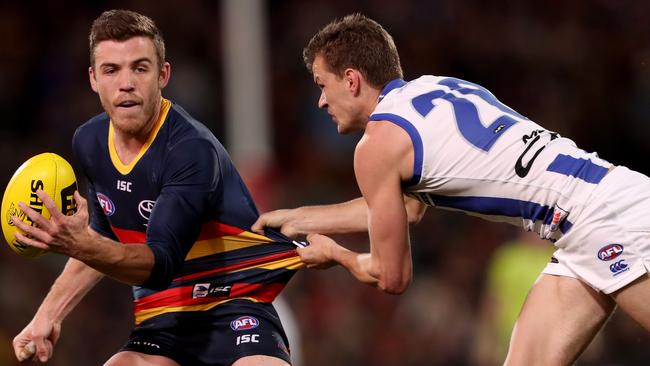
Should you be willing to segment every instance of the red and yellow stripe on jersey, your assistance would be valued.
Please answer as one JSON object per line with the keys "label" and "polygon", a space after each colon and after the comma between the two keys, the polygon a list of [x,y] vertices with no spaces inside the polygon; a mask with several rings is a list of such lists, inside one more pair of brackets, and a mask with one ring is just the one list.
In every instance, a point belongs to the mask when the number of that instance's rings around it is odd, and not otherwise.
{"label": "red and yellow stripe on jersey", "polygon": [[[294,273],[305,265],[300,260],[294,245],[288,242],[274,242],[270,238],[215,221],[204,224],[198,239],[187,255],[183,267],[168,288],[157,292],[139,287],[134,293],[135,323],[139,324],[158,315],[175,312],[196,311],[204,311],[234,299],[244,299],[256,302],[272,302]],[[122,243],[146,243],[146,233],[112,227],[113,231]],[[197,294],[197,288],[202,287],[203,292]],[[210,288],[219,290],[208,293]]]}

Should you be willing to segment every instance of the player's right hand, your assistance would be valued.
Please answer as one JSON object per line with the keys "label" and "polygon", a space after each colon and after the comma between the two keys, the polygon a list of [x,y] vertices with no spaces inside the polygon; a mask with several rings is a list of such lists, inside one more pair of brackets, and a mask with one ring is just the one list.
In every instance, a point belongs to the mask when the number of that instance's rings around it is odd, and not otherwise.
{"label": "player's right hand", "polygon": [[54,347],[59,337],[61,328],[60,323],[56,323],[48,319],[40,318],[35,317],[13,340],[13,346],[16,357],[19,362],[34,361],[47,362],[52,356]]}
{"label": "player's right hand", "polygon": [[280,209],[262,214],[252,226],[252,231],[261,235],[264,235],[264,227],[279,229],[281,233],[291,238],[306,234],[305,232],[301,232],[295,224],[297,220],[294,216],[296,215],[296,209]]}
{"label": "player's right hand", "polygon": [[332,253],[335,247],[340,247],[334,240],[327,236],[318,234],[309,234],[306,239],[311,244],[303,248],[298,248],[297,251],[303,263],[309,268],[326,269],[336,264],[333,258]]}

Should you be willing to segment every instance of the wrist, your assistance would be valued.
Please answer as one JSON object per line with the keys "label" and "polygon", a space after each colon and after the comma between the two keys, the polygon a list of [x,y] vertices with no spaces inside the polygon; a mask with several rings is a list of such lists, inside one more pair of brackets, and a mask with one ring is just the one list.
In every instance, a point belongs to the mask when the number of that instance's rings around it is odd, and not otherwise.
{"label": "wrist", "polygon": [[86,243],[91,244],[84,247],[80,245],[80,249],[76,254],[75,258],[96,269],[98,266],[103,267],[116,265],[123,261],[125,256],[123,245],[104,237],[94,237],[88,236]]}
{"label": "wrist", "polygon": [[64,254],[72,258],[74,258],[84,262],[90,259],[94,256],[94,251],[96,251],[97,246],[89,234],[86,232],[79,237],[75,237],[74,245],[68,246],[68,250]]}
{"label": "wrist", "polygon": [[32,323],[39,324],[39,323],[56,324],[61,324],[63,320],[60,312],[58,312],[54,309],[45,308],[41,308],[35,315],[33,319],[32,318]]}
{"label": "wrist", "polygon": [[325,255],[328,260],[333,262],[342,263],[344,257],[346,253],[350,251],[343,247],[332,242],[328,242],[325,252]]}

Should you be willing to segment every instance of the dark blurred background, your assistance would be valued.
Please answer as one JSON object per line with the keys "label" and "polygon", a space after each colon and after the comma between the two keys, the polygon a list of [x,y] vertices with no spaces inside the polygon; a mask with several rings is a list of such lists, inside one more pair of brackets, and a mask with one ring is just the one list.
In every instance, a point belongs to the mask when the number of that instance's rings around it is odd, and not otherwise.
{"label": "dark blurred background", "polygon": [[[584,150],[597,151],[602,158],[650,174],[649,154],[650,76],[650,3],[646,1],[473,1],[375,0],[269,1],[241,0],[261,4],[266,47],[272,153],[263,166],[243,158],[237,161],[262,211],[308,204],[334,203],[359,196],[352,171],[352,154],[358,135],[340,137],[326,114],[316,108],[318,92],[302,62],[301,49],[315,32],[332,19],[359,11],[382,23],[395,38],[407,80],[426,74],[454,76],[484,85],[504,103],[547,128],[573,139]],[[497,365],[502,358],[512,323],[499,315],[515,316],[517,307],[509,309],[530,285],[520,279],[538,275],[552,247],[539,246],[534,238],[520,236],[518,228],[480,221],[459,214],[429,210],[423,222],[412,230],[415,279],[410,289],[400,297],[390,296],[355,282],[347,272],[337,268],[326,271],[304,270],[296,275],[283,294],[298,325],[302,365],[316,366],[335,365]],[[146,1],[51,2],[47,3],[0,2],[0,185],[4,187],[17,167],[30,156],[50,150],[72,160],[70,142],[75,128],[102,110],[97,97],[89,87],[87,33],[93,19],[106,9],[127,8],[151,16],[163,32],[173,73],[164,95],[180,104],[210,128],[229,149],[234,149],[226,133],[223,31],[223,1]],[[109,358],[124,343],[132,323],[129,287],[104,279],[63,323],[63,332],[50,365],[97,365]],[[66,260],[51,254],[34,260],[20,257],[4,245],[0,246],[0,365],[15,365],[10,341],[29,321]],[[581,365],[641,365],[650,363],[650,336],[623,314],[617,313],[576,364]],[[338,238],[346,245],[360,251],[368,248],[366,235]],[[518,294],[504,294],[502,289],[522,287]],[[525,254],[503,254],[504,248]]]}

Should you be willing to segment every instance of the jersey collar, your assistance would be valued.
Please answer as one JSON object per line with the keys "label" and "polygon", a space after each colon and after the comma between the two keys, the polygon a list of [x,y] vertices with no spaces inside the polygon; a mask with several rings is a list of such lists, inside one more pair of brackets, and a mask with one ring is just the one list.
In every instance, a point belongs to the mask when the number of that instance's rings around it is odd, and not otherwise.
{"label": "jersey collar", "polygon": [[114,142],[114,130],[112,120],[109,124],[108,139],[108,146],[110,158],[114,166],[122,175],[126,175],[130,173],[140,159],[152,144],[159,131],[167,117],[171,104],[169,100],[162,98],[161,103],[161,110],[157,121],[145,143],[141,148],[140,151],[133,161],[128,164],[123,164],[118,157]]}
{"label": "jersey collar", "polygon": [[378,102],[381,102],[384,97],[390,92],[395,89],[400,88],[407,84],[407,82],[402,79],[393,79],[383,88],[381,92],[379,97]]}

